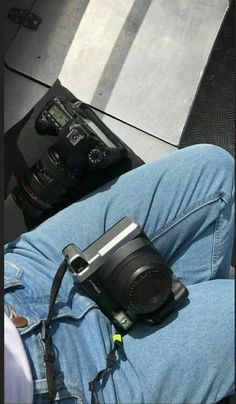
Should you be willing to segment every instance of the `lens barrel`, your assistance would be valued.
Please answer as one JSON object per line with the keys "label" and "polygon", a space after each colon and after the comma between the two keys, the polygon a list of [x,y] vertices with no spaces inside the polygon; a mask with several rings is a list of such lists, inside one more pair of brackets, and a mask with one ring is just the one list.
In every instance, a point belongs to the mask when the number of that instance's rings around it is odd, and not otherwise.
{"label": "lens barrel", "polygon": [[12,193],[17,204],[23,209],[25,214],[32,217],[38,217],[46,211],[54,208],[58,204],[62,203],[65,197],[72,188],[77,184],[79,175],[77,176],[62,162],[60,157],[55,151],[54,146],[46,151],[41,158],[22,179]]}
{"label": "lens barrel", "polygon": [[127,243],[116,251],[106,262],[99,271],[99,277],[102,281],[104,288],[113,296],[121,306],[138,314],[150,313],[163,305],[168,298],[171,292],[172,282],[172,272],[164,261],[161,256],[149,240],[143,237],[139,237]]}

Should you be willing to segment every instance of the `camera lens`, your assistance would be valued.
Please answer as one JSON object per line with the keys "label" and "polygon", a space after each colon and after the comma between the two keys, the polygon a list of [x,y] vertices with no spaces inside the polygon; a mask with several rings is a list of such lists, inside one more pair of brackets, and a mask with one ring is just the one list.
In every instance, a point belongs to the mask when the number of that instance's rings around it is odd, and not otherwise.
{"label": "camera lens", "polygon": [[144,274],[137,277],[133,283],[131,288],[132,304],[133,309],[137,311],[143,312],[143,311],[147,312],[156,310],[161,304],[165,301],[169,294],[169,288],[166,288],[166,282],[168,286],[168,280],[166,276],[159,271],[154,267],[152,271],[148,270],[144,271]]}
{"label": "camera lens", "polygon": [[165,263],[158,251],[152,246],[150,242],[145,239],[140,237],[129,242],[117,250],[108,260],[99,272],[99,276],[103,281],[104,286],[111,295],[115,297],[118,302],[126,309],[131,310],[139,314],[145,313],[149,313],[156,310],[163,305],[168,298],[171,292],[172,282],[172,274],[169,268]]}
{"label": "camera lens", "polygon": [[27,172],[21,182],[13,191],[13,197],[18,205],[23,208],[25,214],[31,217],[38,218],[58,204],[61,203],[69,191],[77,181],[77,179],[63,163],[53,147],[52,147],[46,151],[41,158],[31,169],[31,171]]}

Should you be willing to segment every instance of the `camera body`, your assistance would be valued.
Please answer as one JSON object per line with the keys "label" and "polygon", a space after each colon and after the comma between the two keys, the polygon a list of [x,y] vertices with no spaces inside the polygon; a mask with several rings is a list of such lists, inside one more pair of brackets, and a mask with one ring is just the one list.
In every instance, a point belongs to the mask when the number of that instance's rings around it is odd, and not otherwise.
{"label": "camera body", "polygon": [[[21,208],[26,216],[36,219],[47,217],[49,212],[54,213],[78,199],[85,194],[81,186],[81,182],[85,183],[87,174],[94,173],[92,178],[88,178],[92,185],[94,180],[96,188],[102,180],[101,174],[120,161],[128,154],[127,146],[103,123],[89,106],[79,101],[73,103],[61,97],[53,97],[40,112],[35,122],[35,128],[41,134],[57,135],[57,142],[45,152],[42,156],[24,176],[12,192],[14,200]],[[87,189],[86,183],[83,188]]]}
{"label": "camera body", "polygon": [[64,248],[63,252],[68,264],[68,269],[75,281],[86,294],[97,303],[100,309],[120,330],[127,331],[140,319],[152,324],[159,324],[181,304],[189,296],[186,288],[175,276],[160,254],[137,224],[131,219],[125,217],[112,227],[85,250],[81,251],[76,245],[71,244]]}

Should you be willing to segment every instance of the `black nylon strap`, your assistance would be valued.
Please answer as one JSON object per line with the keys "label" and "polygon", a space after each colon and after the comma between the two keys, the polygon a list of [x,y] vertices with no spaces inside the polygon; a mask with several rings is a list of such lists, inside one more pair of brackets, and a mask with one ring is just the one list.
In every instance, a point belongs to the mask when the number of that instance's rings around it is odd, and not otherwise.
{"label": "black nylon strap", "polygon": [[48,316],[46,322],[48,325],[51,320],[52,312],[58,293],[64,276],[64,275],[67,269],[67,265],[68,265],[66,260],[64,260],[61,264],[54,278],[51,290],[49,302],[49,309]]}
{"label": "black nylon strap", "polygon": [[44,361],[46,369],[46,376],[48,388],[48,392],[49,398],[50,403],[54,403],[56,394],[56,388],[54,362],[55,358],[52,345],[52,337],[50,336],[49,329],[51,319],[54,305],[62,282],[65,273],[67,269],[67,263],[65,259],[58,269],[53,281],[50,294],[49,305],[49,309],[47,319],[42,322],[42,338],[45,343],[45,348]]}
{"label": "black nylon strap", "polygon": [[49,336],[46,330],[45,341],[45,348],[44,361],[46,369],[46,376],[48,387],[49,402],[54,404],[55,400],[56,393],[55,372],[53,363],[54,361],[54,354],[52,348],[52,343],[51,336]]}
{"label": "black nylon strap", "polygon": [[119,348],[123,346],[123,344],[116,341],[115,340],[113,349],[107,354],[106,361],[106,368],[105,368],[97,373],[96,377],[90,382],[89,383],[89,390],[91,393],[91,404],[99,404],[96,391],[96,384],[105,377],[105,376],[114,365],[116,362],[116,352]]}

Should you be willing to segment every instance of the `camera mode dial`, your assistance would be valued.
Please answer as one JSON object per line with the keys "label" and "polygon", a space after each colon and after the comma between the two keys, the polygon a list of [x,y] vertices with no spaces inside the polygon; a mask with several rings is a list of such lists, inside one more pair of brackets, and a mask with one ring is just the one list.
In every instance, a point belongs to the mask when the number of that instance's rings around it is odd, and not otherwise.
{"label": "camera mode dial", "polygon": [[97,164],[101,163],[104,157],[104,154],[102,149],[97,147],[92,149],[91,149],[88,155],[89,162],[93,165],[97,165]]}

